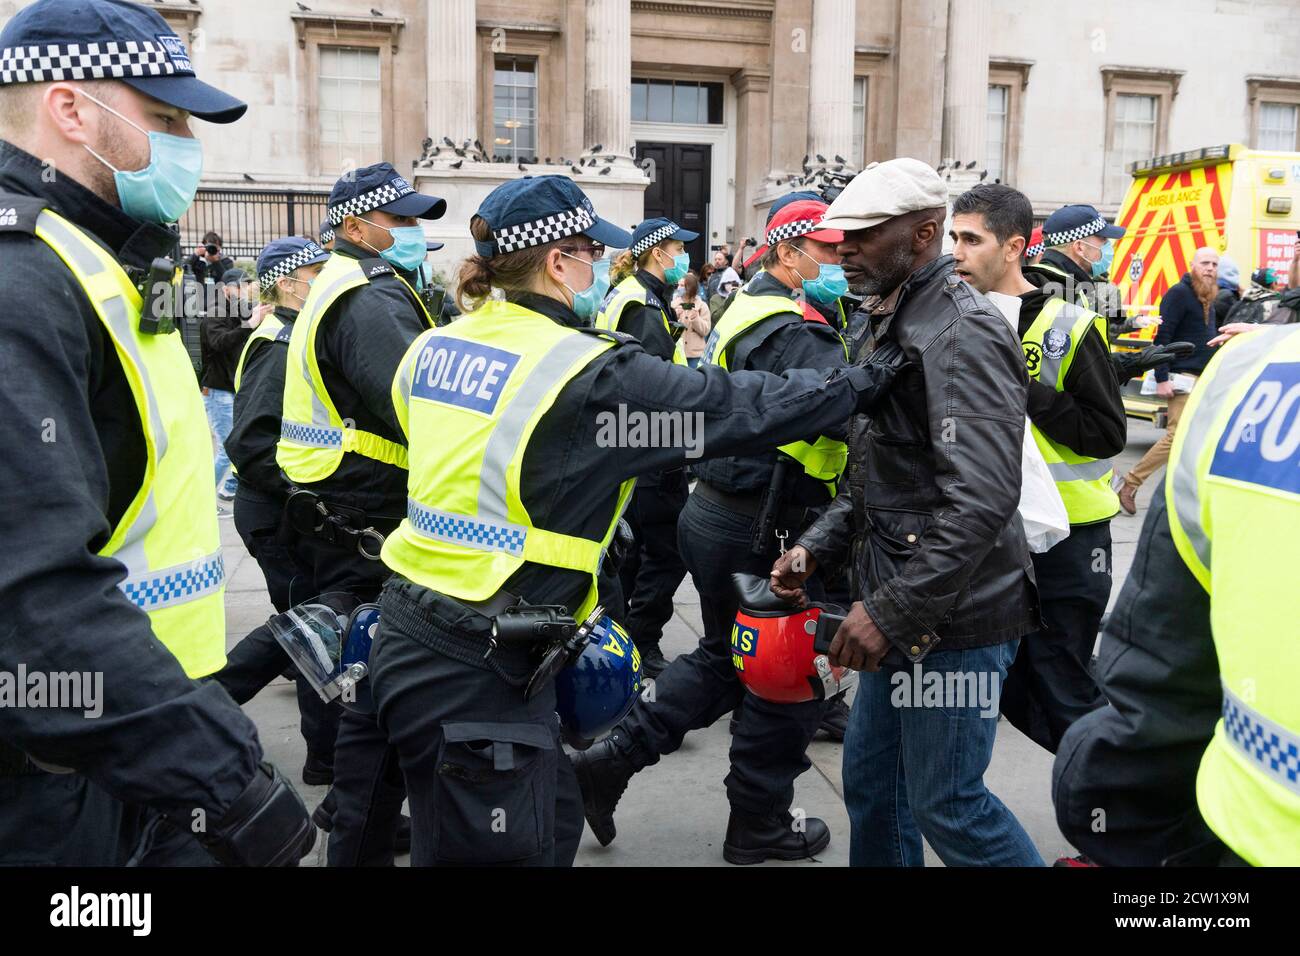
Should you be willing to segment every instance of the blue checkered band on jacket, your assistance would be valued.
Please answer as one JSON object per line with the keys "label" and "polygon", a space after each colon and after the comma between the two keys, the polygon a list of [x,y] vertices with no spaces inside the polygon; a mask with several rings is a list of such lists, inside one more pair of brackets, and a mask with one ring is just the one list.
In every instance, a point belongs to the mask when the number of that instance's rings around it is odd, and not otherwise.
{"label": "blue checkered band on jacket", "polygon": [[595,224],[596,219],[592,211],[581,206],[564,212],[551,215],[542,219],[494,230],[492,234],[497,246],[497,253],[507,253],[556,241],[571,236],[580,234]]}
{"label": "blue checkered band on jacket", "polygon": [[73,80],[180,75],[193,76],[193,71],[175,63],[163,43],[150,40],[131,40],[65,44],[47,44],[10,47],[0,50],[0,84],[37,83]]}
{"label": "blue checkered band on jacket", "polygon": [[119,585],[126,597],[139,608],[147,612],[195,599],[214,592],[224,583],[225,575],[223,557],[218,553],[189,564],[128,578]]}
{"label": "blue checkered band on jacket", "polygon": [[1084,225],[1062,232],[1043,235],[1044,246],[1053,247],[1063,245],[1095,235],[1107,228],[1108,224],[1105,219],[1100,217]]}
{"label": "blue checkered band on jacket", "polygon": [[659,243],[669,238],[678,231],[677,225],[671,224],[653,231],[631,248],[632,255],[636,259]]}
{"label": "blue checkered band on jacket", "polygon": [[282,424],[282,437],[286,440],[296,444],[326,448],[332,448],[341,447],[343,443],[343,430],[326,426],[321,426],[292,422],[285,420]]}
{"label": "blue checkered band on jacket", "polygon": [[417,532],[427,537],[483,550],[504,551],[516,556],[522,555],[528,529],[520,526],[502,522],[492,522],[428,508],[412,500],[408,500],[408,519]]}
{"label": "blue checkered band on jacket", "polygon": [[276,281],[280,277],[288,276],[298,268],[321,256],[326,255],[325,251],[314,242],[308,242],[302,249],[273,266],[259,277],[260,288],[264,291],[270,288]]}
{"label": "blue checkered band on jacket", "polygon": [[1223,715],[1225,735],[1235,749],[1246,757],[1272,779],[1293,792],[1300,794],[1300,737],[1260,715],[1225,688],[1223,700]]}
{"label": "blue checkered band on jacket", "polygon": [[373,210],[389,204],[407,195],[413,194],[416,190],[402,178],[397,177],[368,192],[328,207],[328,220],[336,227],[342,224],[347,215],[360,216]]}
{"label": "blue checkered band on jacket", "polygon": [[769,230],[766,237],[767,245],[772,246],[779,242],[799,237],[815,231],[819,223],[810,219],[804,219],[780,225]]}

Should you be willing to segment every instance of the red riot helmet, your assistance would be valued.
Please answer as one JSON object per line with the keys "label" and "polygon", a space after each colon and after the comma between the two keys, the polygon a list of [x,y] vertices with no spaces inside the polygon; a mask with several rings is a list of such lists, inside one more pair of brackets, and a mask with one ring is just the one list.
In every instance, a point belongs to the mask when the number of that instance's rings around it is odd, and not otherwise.
{"label": "red riot helmet", "polygon": [[787,603],[771,592],[767,577],[738,573],[731,576],[741,601],[731,636],[732,658],[740,681],[750,691],[762,699],[778,703],[795,703],[832,697],[854,684],[857,674],[847,668],[831,665],[827,657],[831,641],[846,612],[837,605],[815,603],[803,609]]}

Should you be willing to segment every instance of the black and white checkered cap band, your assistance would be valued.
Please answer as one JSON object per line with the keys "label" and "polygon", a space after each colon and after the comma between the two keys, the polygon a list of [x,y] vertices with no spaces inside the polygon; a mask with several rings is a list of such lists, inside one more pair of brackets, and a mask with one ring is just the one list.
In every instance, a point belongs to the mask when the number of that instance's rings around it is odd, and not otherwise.
{"label": "black and white checkered cap band", "polygon": [[0,85],[128,77],[150,77],[174,75],[193,76],[193,71],[176,65],[163,44],[150,40],[130,40],[61,45],[49,44],[8,47],[0,51]]}
{"label": "black and white checkered cap band", "polygon": [[1031,259],[1043,253],[1046,247],[1044,243],[1040,242],[1040,243],[1033,245],[1027,247],[1024,254],[1026,258]]}
{"label": "black and white checkered cap band", "polygon": [[390,180],[375,189],[327,208],[329,221],[335,226],[340,226],[348,215],[359,216],[386,205],[415,192],[414,188],[402,181]]}
{"label": "black and white checkered cap band", "polygon": [[803,219],[780,225],[769,230],[766,237],[768,246],[772,246],[779,242],[805,235],[817,229],[819,222],[811,219]]}
{"label": "black and white checkered cap band", "polygon": [[493,232],[498,254],[511,252],[552,242],[582,233],[596,223],[595,214],[583,207],[577,207],[571,210],[549,216],[539,220],[501,228]]}
{"label": "black and white checkered cap band", "polygon": [[1107,228],[1108,224],[1104,218],[1100,217],[1083,225],[1063,232],[1046,234],[1043,238],[1045,246],[1052,247],[1063,245],[1095,235]]}
{"label": "black and white checkered cap band", "polygon": [[678,226],[671,224],[660,228],[651,232],[639,242],[633,245],[630,251],[635,259],[639,259],[641,255],[648,251],[660,242],[669,238],[678,231]]}
{"label": "black and white checkered cap band", "polygon": [[312,260],[326,254],[322,248],[313,242],[292,255],[284,259],[259,276],[259,287],[264,291],[268,289],[281,277],[288,276],[298,268],[307,264]]}
{"label": "black and white checkered cap band", "polygon": [[334,229],[330,227],[325,227],[320,234],[320,242],[323,244],[329,243],[334,241],[335,237]]}

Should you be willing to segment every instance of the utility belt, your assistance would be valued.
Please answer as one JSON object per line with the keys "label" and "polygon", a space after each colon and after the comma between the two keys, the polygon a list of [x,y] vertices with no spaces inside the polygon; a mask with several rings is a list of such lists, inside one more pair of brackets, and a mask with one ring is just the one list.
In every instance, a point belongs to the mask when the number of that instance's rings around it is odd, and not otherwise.
{"label": "utility belt", "polygon": [[385,619],[420,644],[466,664],[491,670],[511,687],[523,688],[525,701],[535,698],[564,668],[575,661],[587,643],[592,627],[606,614],[599,604],[584,622],[577,622],[566,607],[557,605],[533,605],[503,589],[485,601],[473,602],[439,592],[426,592],[453,603],[484,619],[489,628],[485,637],[455,628],[445,621],[418,595],[418,584],[391,586],[384,602]]}
{"label": "utility belt", "polygon": [[288,525],[296,534],[317,538],[344,550],[355,549],[365,560],[378,561],[386,536],[374,527],[374,518],[362,510],[327,501],[315,492],[292,486],[285,502],[285,518]]}

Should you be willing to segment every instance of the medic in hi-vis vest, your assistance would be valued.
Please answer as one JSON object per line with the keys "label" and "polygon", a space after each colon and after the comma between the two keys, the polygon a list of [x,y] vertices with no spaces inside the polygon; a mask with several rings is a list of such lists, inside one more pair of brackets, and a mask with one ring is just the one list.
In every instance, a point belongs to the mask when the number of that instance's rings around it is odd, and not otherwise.
{"label": "medic in hi-vis vest", "polygon": [[[316,840],[302,801],[264,757],[254,725],[208,676],[225,663],[224,569],[217,522],[211,438],[194,372],[177,328],[180,271],[170,258],[177,244],[171,225],[191,206],[199,184],[204,152],[190,129],[190,118],[228,124],[243,116],[245,104],[197,79],[184,42],[155,10],[108,0],[38,0],[17,12],[0,34],[0,337],[6,374],[0,377],[0,426],[5,432],[0,515],[0,592],[6,611],[0,658],[0,740],[0,784],[7,795],[0,819],[0,864],[108,865],[164,859],[237,864],[295,864]],[[57,674],[72,675],[78,699],[13,699],[13,693],[69,691]]]}

